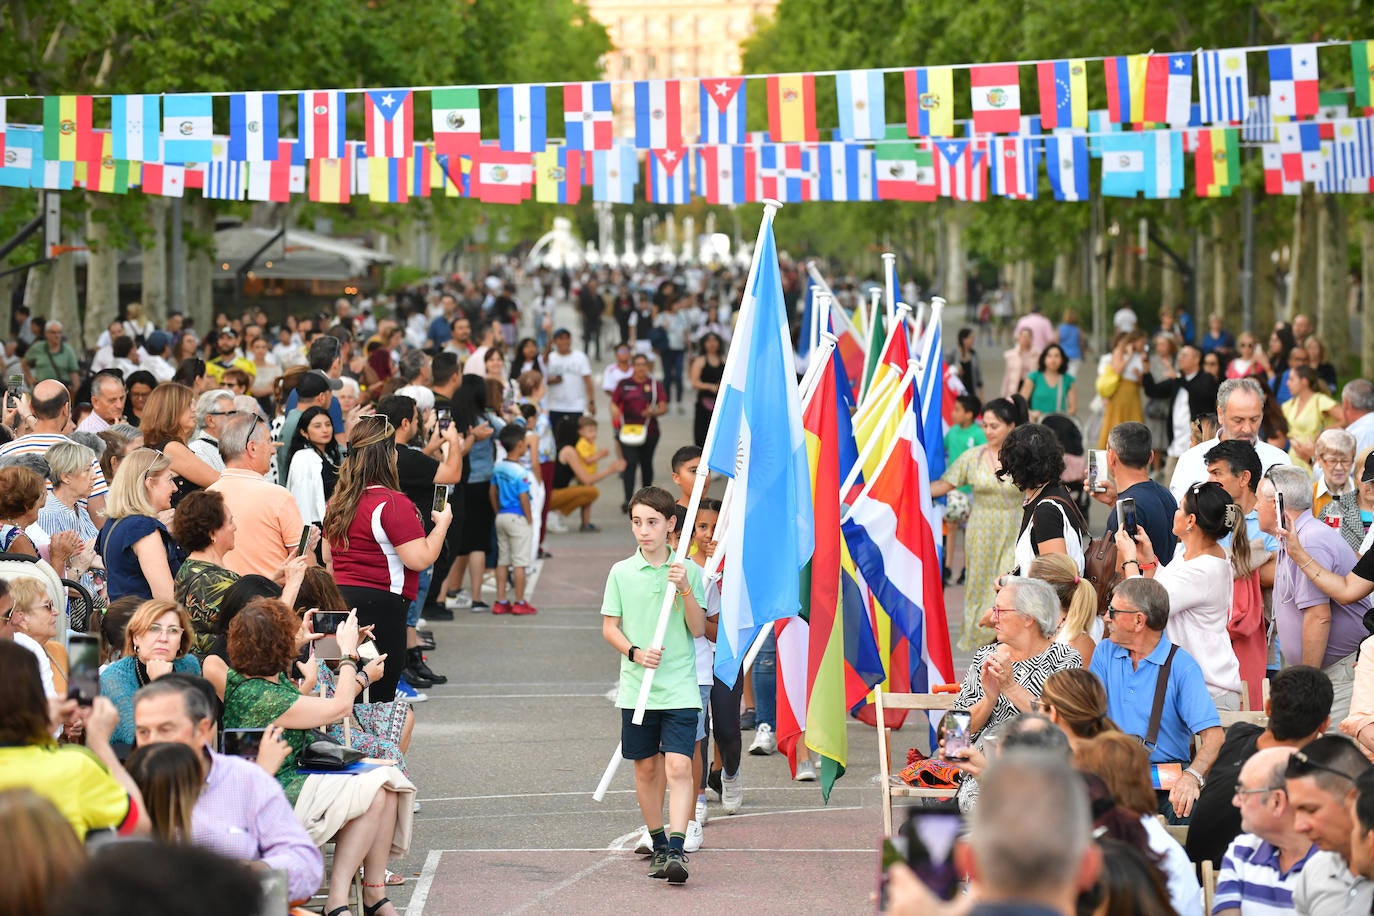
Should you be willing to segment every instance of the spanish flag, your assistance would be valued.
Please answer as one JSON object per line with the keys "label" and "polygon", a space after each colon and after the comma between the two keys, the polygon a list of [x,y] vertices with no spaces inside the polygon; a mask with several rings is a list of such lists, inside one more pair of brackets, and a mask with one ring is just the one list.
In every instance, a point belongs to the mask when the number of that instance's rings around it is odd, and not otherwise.
{"label": "spanish flag", "polygon": [[770,140],[775,143],[798,142],[818,142],[818,131],[816,122],[814,76],[810,74],[770,76],[767,83]]}
{"label": "spanish flag", "polygon": [[318,158],[309,160],[309,197],[312,201],[331,203],[349,203],[351,194],[351,173],[352,159],[347,158]]}
{"label": "spanish flag", "polygon": [[100,153],[100,142],[92,132],[92,96],[51,96],[44,98],[44,159],[48,161],[76,161],[96,158]]}

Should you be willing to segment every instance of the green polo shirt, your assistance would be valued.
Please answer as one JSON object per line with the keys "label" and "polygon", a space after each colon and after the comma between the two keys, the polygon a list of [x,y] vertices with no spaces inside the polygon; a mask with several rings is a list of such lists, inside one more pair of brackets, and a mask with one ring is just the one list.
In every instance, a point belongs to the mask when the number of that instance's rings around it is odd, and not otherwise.
{"label": "green polo shirt", "polygon": [[[646,648],[651,646],[665,591],[669,587],[667,577],[672,558],[659,566],[651,565],[637,549],[636,554],[615,564],[608,574],[601,615],[621,618],[622,630],[633,645]],[[647,709],[701,709],[700,693],[697,683],[693,637],[686,623],[681,600],[675,599],[664,639],[662,659],[654,677],[647,705]],[[632,708],[636,707],[645,667],[622,656],[616,707]],[[699,605],[705,608],[706,600],[700,571],[695,563],[687,562],[685,566],[689,584]]]}
{"label": "green polo shirt", "polygon": [[68,385],[72,376],[79,372],[79,364],[76,352],[65,342],[57,353],[52,352],[45,341],[39,340],[30,347],[26,354],[25,360],[32,371],[36,381],[55,380]]}

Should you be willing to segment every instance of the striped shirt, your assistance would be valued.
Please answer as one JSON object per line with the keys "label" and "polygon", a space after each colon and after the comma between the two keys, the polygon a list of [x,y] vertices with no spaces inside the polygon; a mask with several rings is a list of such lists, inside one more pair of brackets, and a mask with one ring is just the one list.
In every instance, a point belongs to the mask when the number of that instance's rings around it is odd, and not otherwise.
{"label": "striped shirt", "polygon": [[1212,912],[1216,914],[1228,909],[1238,909],[1246,916],[1269,916],[1273,914],[1292,914],[1294,907],[1293,894],[1300,872],[1317,851],[1315,844],[1286,874],[1280,870],[1278,848],[1254,834],[1242,833],[1233,841],[1224,854],[1218,875]]}
{"label": "striped shirt", "polygon": [[[53,445],[69,440],[66,436],[56,433],[30,433],[0,446],[0,456],[31,454],[44,456]],[[93,482],[90,498],[99,498],[108,494],[109,488],[100,468],[98,460],[92,460]]]}

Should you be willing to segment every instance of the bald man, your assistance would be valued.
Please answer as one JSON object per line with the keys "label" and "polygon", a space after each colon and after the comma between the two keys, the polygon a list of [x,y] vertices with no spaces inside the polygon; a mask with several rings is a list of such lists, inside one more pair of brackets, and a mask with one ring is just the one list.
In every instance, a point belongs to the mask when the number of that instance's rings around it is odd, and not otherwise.
{"label": "bald man", "polygon": [[1294,813],[1285,790],[1286,767],[1296,748],[1281,746],[1258,750],[1242,767],[1233,800],[1241,815],[1242,832],[1226,850],[1218,876],[1213,916],[1240,916],[1244,913],[1292,909],[1293,889],[1303,868],[1317,849],[1312,840],[1296,831]]}
{"label": "bald man", "polygon": [[[19,454],[32,454],[43,456],[51,446],[67,440],[67,433],[72,431],[70,395],[65,385],[57,380],[46,380],[35,384],[29,405],[30,413],[24,422],[30,431],[0,447],[0,457]],[[97,527],[103,526],[105,519],[105,501],[109,488],[97,461],[92,460],[93,484],[91,494],[87,501],[87,508],[92,520]]]}

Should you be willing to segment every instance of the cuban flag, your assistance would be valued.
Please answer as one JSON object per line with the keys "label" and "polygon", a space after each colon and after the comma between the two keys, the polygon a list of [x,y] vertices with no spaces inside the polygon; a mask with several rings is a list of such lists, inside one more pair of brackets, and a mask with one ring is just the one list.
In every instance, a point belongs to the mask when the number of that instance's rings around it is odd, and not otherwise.
{"label": "cuban flag", "polygon": [[744,143],[746,138],[746,98],[743,90],[744,80],[741,76],[701,80],[699,90],[700,132],[700,143],[731,145]]}
{"label": "cuban flag", "polygon": [[229,157],[237,161],[260,162],[274,162],[278,159],[280,139],[278,97],[276,93],[253,92],[249,93],[235,93],[230,96],[230,116]]}
{"label": "cuban flag", "polygon": [[500,149],[506,152],[538,152],[544,150],[546,143],[546,114],[545,87],[541,85],[521,84],[498,88],[498,106]]}
{"label": "cuban flag", "polygon": [[213,119],[213,97],[207,94],[190,95],[169,95],[164,97],[162,106],[163,161],[174,163],[203,162],[220,153],[219,147],[223,140],[214,136]]}
{"label": "cuban flag", "polygon": [[413,91],[382,90],[366,92],[366,151],[370,158],[404,159],[413,155],[414,129]]}
{"label": "cuban flag", "polygon": [[593,200],[599,202],[628,204],[634,202],[634,189],[638,182],[638,163],[635,149],[627,144],[617,144],[610,150],[593,152]]}
{"label": "cuban flag", "polygon": [[160,97],[156,95],[120,95],[111,98],[112,154],[115,159],[130,161],[151,162],[161,162],[160,130],[161,124]]}
{"label": "cuban flag", "polygon": [[302,92],[298,99],[298,124],[303,154],[306,160],[319,158],[342,159],[347,155],[345,120],[346,94],[341,91]]}
{"label": "cuban flag", "polygon": [[1293,123],[1289,122],[1278,125],[1279,145],[1283,159],[1284,177],[1288,180],[1315,181],[1321,176],[1322,164],[1322,144],[1318,123]]}
{"label": "cuban flag", "polygon": [[1270,97],[1272,112],[1275,116],[1308,117],[1316,114],[1320,106],[1319,100],[1317,47],[1314,43],[1273,49],[1268,52],[1270,76]]}
{"label": "cuban flag", "polygon": [[816,151],[819,186],[819,201],[871,201],[877,199],[875,153],[873,149],[860,144],[837,142],[827,142],[819,145]]}
{"label": "cuban flag", "polygon": [[1064,132],[1051,135],[1045,139],[1045,156],[1049,178],[1055,199],[1061,201],[1084,201],[1088,199],[1089,191],[1088,147],[1086,135]]}
{"label": "cuban flag", "polygon": [[673,79],[640,81],[634,83],[635,105],[635,146],[639,149],[664,149],[681,147],[682,140],[680,81]]}
{"label": "cuban flag", "polygon": [[608,82],[569,83],[563,90],[565,141],[568,148],[575,150],[609,150],[613,144],[613,117],[611,87]]}
{"label": "cuban flag", "polygon": [[652,150],[649,154],[646,173],[646,195],[649,201],[662,204],[684,204],[690,201],[690,170],[687,164],[687,157],[682,149],[670,149],[663,150]]}
{"label": "cuban flag", "polygon": [[991,155],[991,164],[993,191],[996,195],[1007,198],[1023,200],[1035,200],[1038,181],[1038,143],[1023,136],[993,137]]}
{"label": "cuban flag", "polygon": [[740,146],[705,146],[697,148],[697,193],[710,204],[719,205],[741,204],[747,201],[754,182],[754,157],[747,148]]}
{"label": "cuban flag", "polygon": [[839,134],[841,139],[860,140],[882,139],[885,135],[886,127],[884,103],[884,75],[880,69],[842,71],[835,76],[839,121]]}
{"label": "cuban flag", "polygon": [[1248,74],[1245,50],[1230,49],[1198,52],[1199,88],[1202,122],[1208,124],[1233,124],[1245,120],[1248,112]]}

